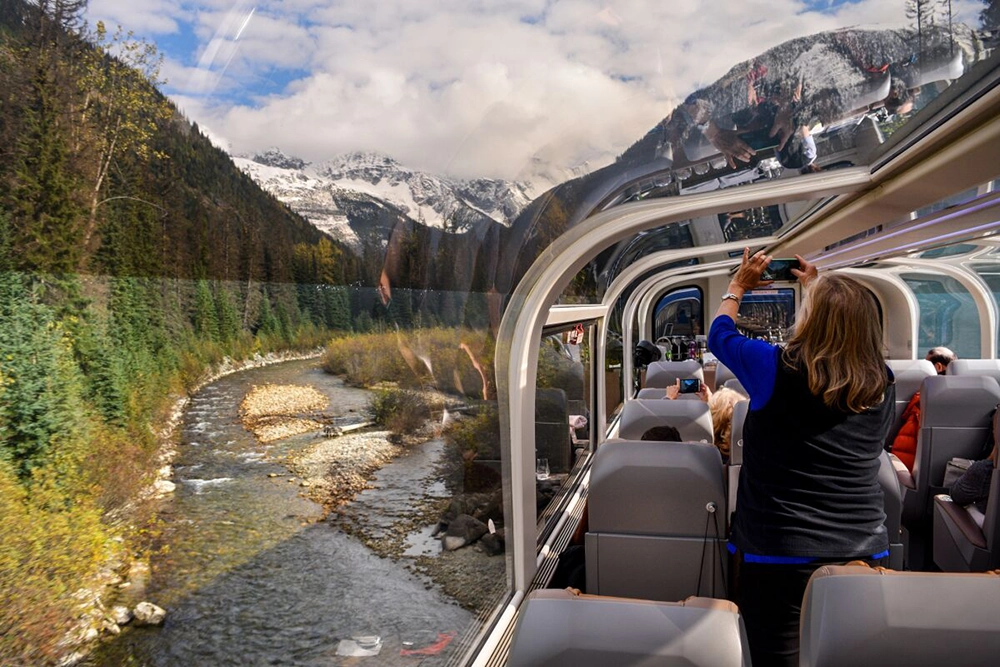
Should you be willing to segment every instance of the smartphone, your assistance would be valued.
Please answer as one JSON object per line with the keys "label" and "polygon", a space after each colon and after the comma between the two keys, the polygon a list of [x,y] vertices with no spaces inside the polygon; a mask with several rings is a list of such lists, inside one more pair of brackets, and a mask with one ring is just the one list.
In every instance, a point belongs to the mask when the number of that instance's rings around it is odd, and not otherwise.
{"label": "smartphone", "polygon": [[701,382],[698,378],[680,379],[680,388],[679,393],[686,394],[699,393],[701,386]]}
{"label": "smartphone", "polygon": [[773,259],[762,274],[762,280],[779,281],[789,281],[793,282],[797,280],[796,276],[792,273],[792,269],[796,269],[801,270],[799,260],[794,257],[789,259]]}

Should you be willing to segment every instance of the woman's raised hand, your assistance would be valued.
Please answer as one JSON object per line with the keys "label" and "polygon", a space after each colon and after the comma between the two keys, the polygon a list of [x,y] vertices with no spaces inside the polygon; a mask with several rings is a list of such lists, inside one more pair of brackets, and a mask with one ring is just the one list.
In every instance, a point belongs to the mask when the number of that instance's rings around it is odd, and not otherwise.
{"label": "woman's raised hand", "polygon": [[805,286],[818,276],[818,271],[815,265],[808,262],[800,255],[795,255],[799,262],[801,269],[791,269],[792,274],[796,276],[800,283]]}
{"label": "woman's raised hand", "polygon": [[765,254],[763,250],[756,252],[751,257],[749,249],[745,247],[741,264],[730,283],[730,288],[738,288],[746,292],[758,287],[770,285],[772,281],[762,281],[761,276],[773,257]]}

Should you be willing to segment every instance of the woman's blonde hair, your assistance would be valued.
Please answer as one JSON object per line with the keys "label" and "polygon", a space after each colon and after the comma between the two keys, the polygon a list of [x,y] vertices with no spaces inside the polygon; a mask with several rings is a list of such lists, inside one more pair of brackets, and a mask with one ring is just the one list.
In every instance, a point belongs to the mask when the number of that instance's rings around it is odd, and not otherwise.
{"label": "woman's blonde hair", "polygon": [[880,403],[889,381],[882,351],[882,335],[877,305],[873,294],[856,280],[843,275],[826,274],[815,279],[809,286],[797,317],[794,333],[784,352],[784,361],[805,372],[810,392],[821,399],[828,407],[848,412],[859,413]]}
{"label": "woman's blonde hair", "polygon": [[723,387],[712,394],[708,401],[713,425],[714,443],[723,455],[729,457],[731,444],[732,418],[735,404],[747,398],[732,389]]}

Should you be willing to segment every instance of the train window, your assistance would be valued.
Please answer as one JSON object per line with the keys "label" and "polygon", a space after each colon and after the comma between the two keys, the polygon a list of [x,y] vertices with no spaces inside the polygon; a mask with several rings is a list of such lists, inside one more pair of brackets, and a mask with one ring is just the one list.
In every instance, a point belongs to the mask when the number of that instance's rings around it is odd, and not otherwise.
{"label": "train window", "polygon": [[580,324],[564,332],[545,336],[540,347],[537,372],[535,420],[536,466],[535,470],[537,506],[540,531],[544,532],[550,520],[557,515],[564,493],[568,489],[580,462],[588,455],[592,448],[591,435],[590,388],[591,330]]}
{"label": "train window", "polygon": [[[1000,265],[994,264],[984,264],[973,267],[976,273],[986,284],[991,293],[998,312],[1000,312]],[[997,340],[997,346],[1000,350],[1000,327],[998,327]]]}
{"label": "train window", "polygon": [[654,338],[659,342],[661,338],[668,338],[677,336],[692,337],[700,335],[704,332],[703,309],[704,296],[701,288],[696,286],[685,286],[671,291],[660,298],[654,310],[655,315]]}
{"label": "train window", "polygon": [[791,288],[772,288],[755,290],[746,294],[741,302],[736,325],[746,335],[753,338],[761,338],[775,342],[784,342],[788,328],[793,324],[795,309],[795,290]]}
{"label": "train window", "polygon": [[917,350],[929,349],[936,346],[947,346],[962,358],[979,358],[981,353],[980,322],[978,310],[970,294],[956,279],[947,276],[913,273],[900,275],[916,297],[919,311]]}

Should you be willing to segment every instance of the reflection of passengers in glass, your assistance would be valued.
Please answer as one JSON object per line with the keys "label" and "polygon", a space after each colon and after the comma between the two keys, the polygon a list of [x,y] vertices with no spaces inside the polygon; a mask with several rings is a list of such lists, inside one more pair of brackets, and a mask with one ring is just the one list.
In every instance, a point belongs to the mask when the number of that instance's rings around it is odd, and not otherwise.
{"label": "reflection of passengers in glass", "polygon": [[[929,80],[954,78],[962,72],[963,46],[956,37],[952,42],[945,30],[930,28],[917,44],[917,36],[910,30],[844,30],[791,40],[735,67],[712,85],[692,93],[661,125],[662,135],[656,156],[671,159],[675,165],[694,163],[721,152],[733,169],[739,162],[748,163],[761,151],[774,148],[783,164],[791,154],[782,151],[791,140],[805,143],[808,153],[808,130],[883,106],[891,113],[906,113],[914,108],[914,91]],[[797,158],[784,166],[800,169],[814,163],[797,150],[790,153]]]}

